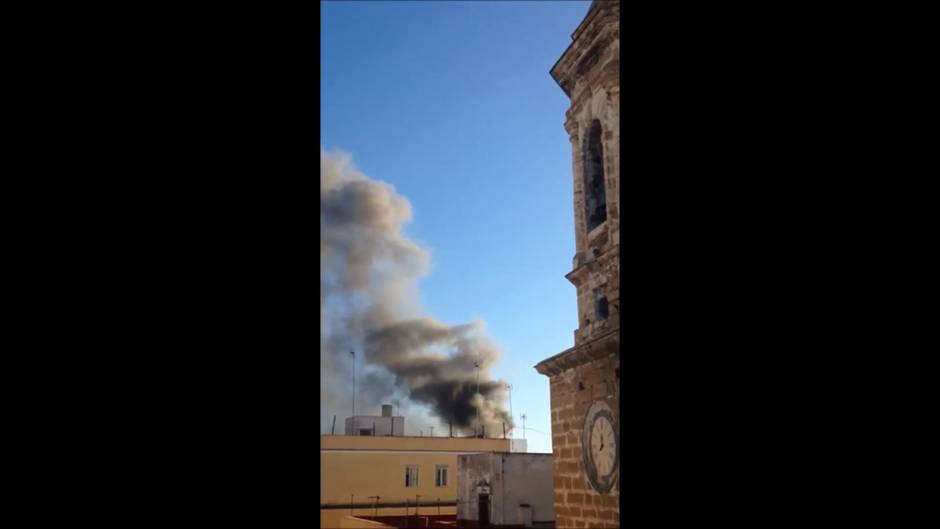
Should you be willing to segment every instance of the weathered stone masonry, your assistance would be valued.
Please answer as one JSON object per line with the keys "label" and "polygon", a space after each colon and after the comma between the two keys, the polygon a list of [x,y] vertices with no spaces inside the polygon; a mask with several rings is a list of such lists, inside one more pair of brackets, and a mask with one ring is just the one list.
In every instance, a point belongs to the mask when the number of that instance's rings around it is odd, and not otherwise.
{"label": "weathered stone masonry", "polygon": [[619,415],[619,355],[604,352],[614,345],[616,330],[585,347],[571,349],[540,363],[540,372],[549,375],[552,412],[554,500],[556,527],[619,527],[619,504],[620,480],[608,494],[597,494],[585,478],[581,438],[585,415],[592,402],[603,400]]}
{"label": "weathered stone masonry", "polygon": [[577,287],[578,327],[574,333],[574,347],[538,363],[535,369],[549,377],[552,418],[554,501],[556,526],[560,528],[599,527],[620,527],[620,475],[609,492],[602,494],[595,491],[587,477],[582,442],[582,432],[588,411],[595,402],[605,403],[614,413],[618,438],[621,431],[619,400],[620,341],[619,330],[620,294],[619,111],[619,1],[594,0],[584,20],[572,35],[572,43],[552,69],[551,75],[572,101],[564,122],[572,145],[573,198],[576,247],[572,271],[565,277]]}

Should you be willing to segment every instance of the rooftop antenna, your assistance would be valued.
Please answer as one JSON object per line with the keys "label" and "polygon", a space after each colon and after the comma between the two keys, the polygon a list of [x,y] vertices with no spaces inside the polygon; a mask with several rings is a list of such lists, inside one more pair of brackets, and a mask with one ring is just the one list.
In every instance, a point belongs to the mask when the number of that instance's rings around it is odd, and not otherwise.
{"label": "rooftop antenna", "polygon": [[[477,370],[476,377],[477,386],[476,390],[476,394],[480,396],[479,383],[479,376],[481,364],[481,359],[478,358],[474,364]],[[479,434],[480,424],[481,426],[480,415],[480,411],[477,406],[476,413],[477,424],[476,427],[476,433]]]}
{"label": "rooftop antenna", "polygon": [[[352,360],[353,385],[352,390],[352,417],[355,417],[355,351],[350,351],[351,356]],[[352,426],[355,428],[355,425]]]}
{"label": "rooftop antenna", "polygon": [[523,423],[523,437],[525,440],[526,436],[525,431],[525,425],[526,415],[524,412],[521,416]]}
{"label": "rooftop antenna", "polygon": [[[514,416],[512,412],[512,399],[511,401],[512,386],[511,384],[507,384],[507,386],[509,393],[510,416],[511,418]],[[510,438],[512,438],[513,426],[513,424],[510,424]]]}

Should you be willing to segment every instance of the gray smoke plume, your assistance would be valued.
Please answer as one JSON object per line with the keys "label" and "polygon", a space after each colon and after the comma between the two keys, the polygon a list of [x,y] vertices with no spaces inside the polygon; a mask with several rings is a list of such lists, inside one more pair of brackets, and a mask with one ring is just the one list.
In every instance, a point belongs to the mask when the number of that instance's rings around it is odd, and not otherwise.
{"label": "gray smoke plume", "polygon": [[401,229],[411,218],[411,205],[388,184],[369,179],[353,167],[347,155],[327,153],[321,147],[321,400],[324,416],[348,417],[350,409],[351,363],[350,351],[355,351],[363,367],[357,368],[356,414],[373,414],[382,403],[400,401],[403,409],[412,410],[411,403],[425,405],[442,424],[452,424],[455,432],[468,433],[479,416],[489,437],[501,433],[503,422],[509,429],[513,423],[503,405],[506,397],[505,382],[489,380],[489,371],[499,358],[499,351],[485,335],[482,322],[449,326],[423,315],[417,303],[417,282],[427,271],[429,256],[426,250],[404,236]]}

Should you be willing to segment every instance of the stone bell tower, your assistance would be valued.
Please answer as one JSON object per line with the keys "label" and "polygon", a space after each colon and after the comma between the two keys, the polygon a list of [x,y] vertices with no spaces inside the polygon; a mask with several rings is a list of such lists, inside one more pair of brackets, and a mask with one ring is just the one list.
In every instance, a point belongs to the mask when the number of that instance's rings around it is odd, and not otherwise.
{"label": "stone bell tower", "polygon": [[557,527],[619,526],[620,409],[619,405],[620,357],[620,286],[619,263],[620,248],[619,159],[619,0],[594,0],[585,18],[572,35],[573,41],[551,70],[551,75],[571,101],[564,124],[572,145],[574,221],[576,248],[571,271],[565,276],[577,289],[579,327],[574,332],[574,346],[539,363],[535,369],[550,378],[553,441],[554,503]]}

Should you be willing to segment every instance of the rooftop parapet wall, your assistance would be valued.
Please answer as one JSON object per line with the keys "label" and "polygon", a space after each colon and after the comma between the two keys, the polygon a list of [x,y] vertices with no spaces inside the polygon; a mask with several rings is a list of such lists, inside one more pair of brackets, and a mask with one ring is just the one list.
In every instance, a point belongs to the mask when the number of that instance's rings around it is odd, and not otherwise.
{"label": "rooftop parapet wall", "polygon": [[453,451],[510,452],[510,439],[438,437],[408,437],[402,436],[384,437],[333,435],[322,435],[320,439],[321,450],[407,450],[430,451]]}

